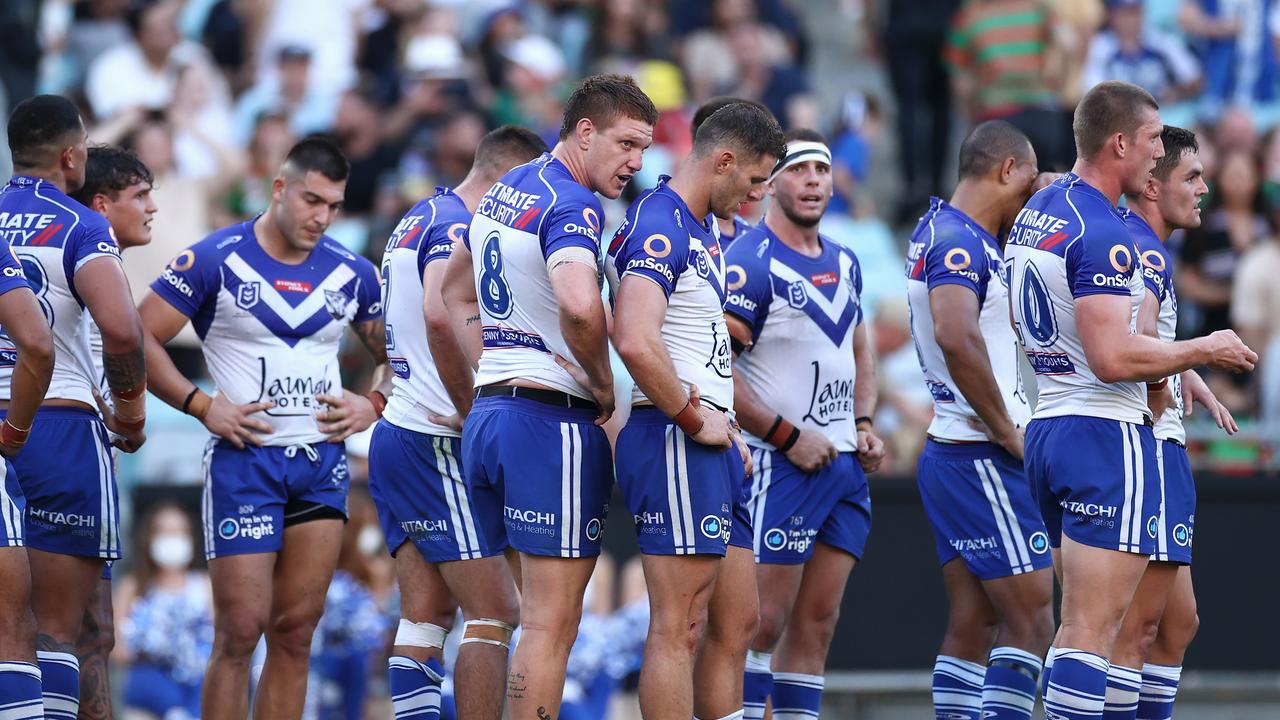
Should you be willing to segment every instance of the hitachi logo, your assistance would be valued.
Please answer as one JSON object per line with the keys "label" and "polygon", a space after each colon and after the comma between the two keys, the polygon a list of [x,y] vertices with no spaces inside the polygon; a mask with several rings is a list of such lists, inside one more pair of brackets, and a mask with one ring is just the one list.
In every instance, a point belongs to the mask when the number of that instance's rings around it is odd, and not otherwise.
{"label": "hitachi logo", "polygon": [[968,538],[952,539],[949,541],[952,546],[957,552],[987,550],[993,550],[999,548],[995,538],[989,536],[981,538]]}
{"label": "hitachi logo", "polygon": [[555,513],[545,513],[529,510],[521,510],[508,506],[504,506],[504,513],[507,519],[519,521],[530,524],[549,525],[553,525],[557,522]]}
{"label": "hitachi logo", "polygon": [[402,531],[408,534],[433,533],[443,533],[448,532],[448,523],[443,519],[437,520],[407,520],[400,523]]}
{"label": "hitachi logo", "polygon": [[29,506],[28,513],[31,517],[51,524],[75,527],[95,527],[97,518],[91,515],[72,514],[55,511],[51,511]]}
{"label": "hitachi logo", "polygon": [[1083,503],[1075,501],[1062,500],[1059,505],[1066,511],[1074,514],[1092,517],[1099,517],[1114,518],[1117,513],[1117,506],[1105,506],[1093,503]]}
{"label": "hitachi logo", "polygon": [[665,524],[665,515],[661,512],[647,512],[632,515],[635,525],[658,525]]}

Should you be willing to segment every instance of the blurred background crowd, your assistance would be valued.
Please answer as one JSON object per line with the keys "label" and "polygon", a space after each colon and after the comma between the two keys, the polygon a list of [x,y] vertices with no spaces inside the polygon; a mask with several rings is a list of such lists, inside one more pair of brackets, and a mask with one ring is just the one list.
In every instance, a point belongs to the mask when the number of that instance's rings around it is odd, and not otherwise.
{"label": "blurred background crowd", "polygon": [[[329,234],[377,263],[400,215],[435,186],[460,182],[486,129],[508,122],[526,124],[554,144],[564,98],[580,77],[609,70],[633,75],[662,112],[643,172],[605,213],[616,224],[628,200],[683,158],[690,145],[689,120],[696,105],[718,94],[761,100],[788,127],[814,127],[826,133],[833,151],[836,192],[822,231],[860,257],[882,385],[876,425],[891,447],[887,473],[910,479],[932,410],[910,338],[902,267],[906,242],[929,197],[951,192],[958,141],[975,122],[1003,117],[1031,136],[1043,170],[1068,170],[1074,159],[1069,116],[1081,93],[1105,78],[1143,85],[1160,101],[1166,122],[1196,129],[1209,187],[1202,228],[1173,237],[1183,336],[1233,327],[1263,358],[1253,375],[1208,378],[1245,429],[1231,440],[1200,420],[1189,423],[1189,440],[1196,463],[1222,471],[1254,472],[1280,464],[1280,99],[1280,0],[107,0],[5,0],[0,3],[0,108],[38,92],[61,92],[79,101],[93,141],[134,150],[156,176],[153,244],[125,254],[126,273],[139,297],[173,255],[214,229],[265,210],[274,172],[293,141],[314,132],[334,136],[353,164],[343,214]],[[202,553],[191,517],[205,432],[194,420],[152,402],[147,447],[121,460],[121,484],[134,490],[134,543],[119,576],[119,662],[132,664],[134,680],[159,671],[197,686],[210,638],[206,581],[192,570]],[[368,499],[354,488],[342,568],[331,592],[331,618],[318,632],[311,710],[315,717],[360,717],[361,698],[378,696],[386,634],[396,613],[392,573]],[[605,566],[575,659],[583,708],[627,682],[629,655],[615,651],[644,624],[630,601],[644,594],[628,567]],[[186,370],[202,365],[193,334],[181,335],[171,350]],[[352,352],[343,369],[357,388],[369,376],[363,352]],[[368,440],[349,444],[357,481]],[[8,176],[7,148],[0,151],[0,175]],[[171,707],[197,707],[177,697]]]}

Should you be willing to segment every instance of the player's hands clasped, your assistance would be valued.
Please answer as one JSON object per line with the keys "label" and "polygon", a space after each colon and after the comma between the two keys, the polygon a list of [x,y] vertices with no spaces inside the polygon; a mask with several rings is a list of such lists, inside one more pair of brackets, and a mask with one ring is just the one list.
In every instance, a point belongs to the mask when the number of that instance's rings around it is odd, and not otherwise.
{"label": "player's hands clasped", "polygon": [[377,421],[378,417],[372,403],[367,397],[344,389],[341,396],[322,394],[315,395],[317,401],[330,407],[315,414],[319,430],[329,436],[327,442],[332,443],[341,443],[352,435],[363,431]]}
{"label": "player's hands clasped", "polygon": [[809,430],[802,430],[795,444],[785,454],[788,460],[798,469],[806,473],[811,473],[826,467],[838,457],[839,452],[826,436],[821,433]]}
{"label": "player's hands clasped", "polygon": [[1219,330],[1202,339],[1210,355],[1210,359],[1206,364],[1212,367],[1233,372],[1244,372],[1253,370],[1258,360],[1258,355],[1242,342],[1236,333],[1231,330]]}
{"label": "player's hands clasped", "polygon": [[885,447],[882,440],[869,429],[858,429],[857,434],[857,458],[864,472],[871,473],[878,469],[885,457]]}
{"label": "player's hands clasped", "polygon": [[273,433],[272,426],[265,421],[253,418],[254,414],[274,407],[274,401],[266,401],[236,405],[219,392],[213,395],[208,409],[201,421],[210,432],[230,442],[238,449],[244,449],[246,445],[261,446],[262,442],[258,435]]}

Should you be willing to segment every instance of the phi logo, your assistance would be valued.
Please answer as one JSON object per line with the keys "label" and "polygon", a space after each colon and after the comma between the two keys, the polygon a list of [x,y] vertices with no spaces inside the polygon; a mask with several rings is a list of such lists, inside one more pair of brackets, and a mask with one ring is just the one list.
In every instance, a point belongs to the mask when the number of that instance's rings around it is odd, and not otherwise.
{"label": "phi logo", "polygon": [[786,535],[784,531],[778,528],[774,528],[765,533],[764,540],[764,544],[769,550],[776,551],[782,550],[786,543]]}
{"label": "phi logo", "polygon": [[237,306],[246,310],[250,309],[256,305],[260,298],[260,283],[256,281],[243,283],[237,288],[236,302]]}
{"label": "phi logo", "polygon": [[1030,536],[1029,540],[1029,544],[1032,551],[1038,554],[1044,554],[1049,548],[1049,543],[1046,533],[1042,531],[1037,531]]}
{"label": "phi logo", "polygon": [[226,518],[220,522],[218,529],[218,533],[221,538],[225,540],[233,540],[239,535],[239,524],[234,518]]}

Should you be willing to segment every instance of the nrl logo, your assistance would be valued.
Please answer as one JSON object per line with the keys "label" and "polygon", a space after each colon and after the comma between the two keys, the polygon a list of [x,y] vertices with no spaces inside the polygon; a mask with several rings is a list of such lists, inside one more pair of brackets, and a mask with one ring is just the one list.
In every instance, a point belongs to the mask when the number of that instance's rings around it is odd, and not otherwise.
{"label": "nrl logo", "polygon": [[255,306],[258,302],[260,298],[260,283],[256,281],[242,283],[238,288],[236,298],[236,303],[238,307],[247,310]]}

